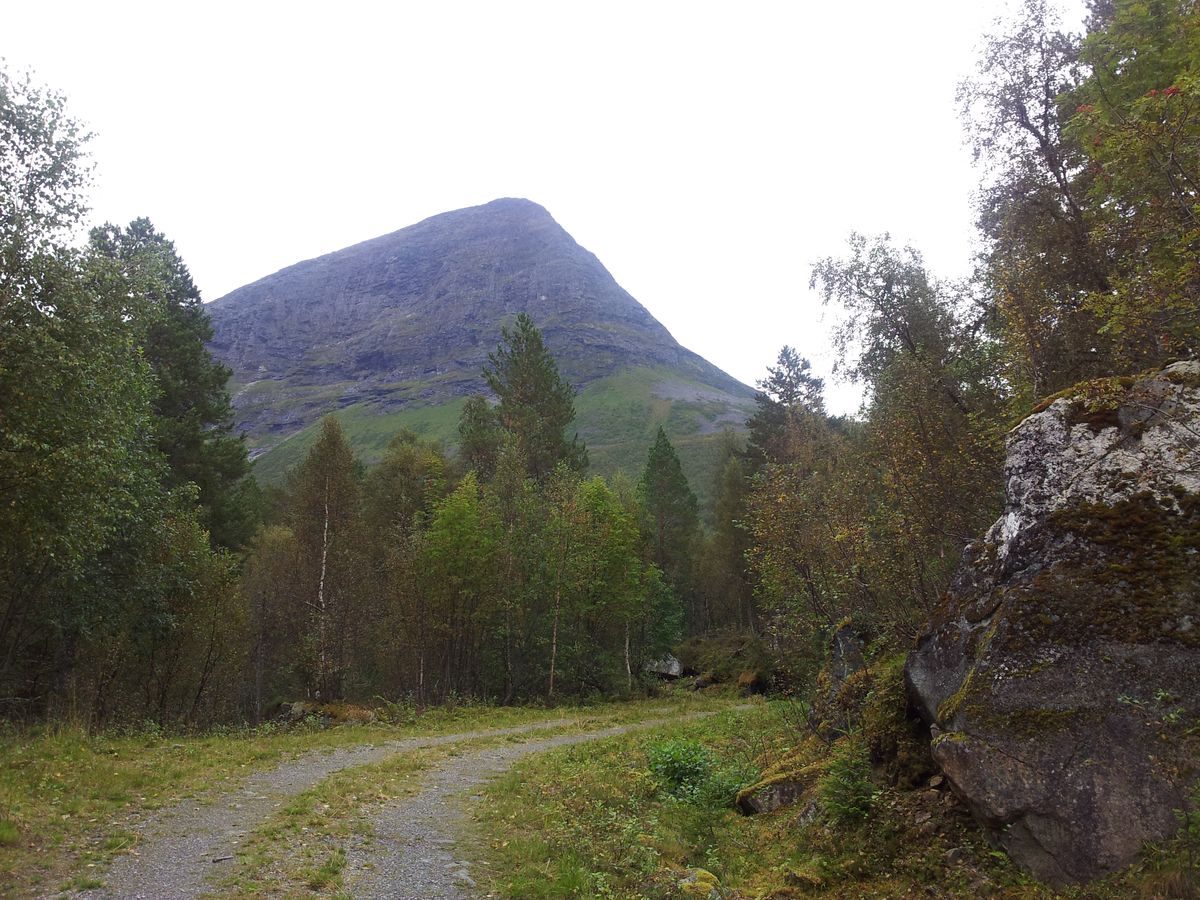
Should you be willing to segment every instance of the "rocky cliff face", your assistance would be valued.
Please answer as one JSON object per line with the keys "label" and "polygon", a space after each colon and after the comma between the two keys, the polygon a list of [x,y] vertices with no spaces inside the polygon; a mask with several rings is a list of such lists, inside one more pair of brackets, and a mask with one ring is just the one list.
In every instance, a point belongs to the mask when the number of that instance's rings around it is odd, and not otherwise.
{"label": "rocky cliff face", "polygon": [[543,208],[526,200],[506,199],[440,215],[391,234],[290,267],[237,290],[207,306],[216,332],[210,349],[234,371],[233,388],[240,423],[258,454],[331,411],[359,405],[374,414],[445,403],[483,389],[480,369],[499,340],[501,326],[525,310],[535,319],[566,378],[579,388],[634,367],[669,375],[657,396],[717,405],[712,421],[740,426],[752,391],[676,342],[661,324],[617,283],[594,255],[578,245]]}
{"label": "rocky cliff face", "polygon": [[971,546],[954,586],[906,664],[909,694],[933,729],[933,755],[955,790],[1021,866],[1054,883],[1089,879],[1131,863],[1146,841],[1162,839],[1178,829],[1177,816],[1196,778],[1197,738],[1186,733],[1200,716],[1200,374],[1200,362],[1182,362],[1149,376],[1085,383],[1025,420],[1008,438],[1006,511],[982,540]]}

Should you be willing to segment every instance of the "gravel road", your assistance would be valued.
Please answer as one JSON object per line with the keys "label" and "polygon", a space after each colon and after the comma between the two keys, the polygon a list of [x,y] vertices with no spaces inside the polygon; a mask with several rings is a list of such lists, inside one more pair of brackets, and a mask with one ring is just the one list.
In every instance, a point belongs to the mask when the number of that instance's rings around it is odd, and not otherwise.
{"label": "gravel road", "polygon": [[369,764],[406,751],[495,736],[518,734],[568,725],[571,719],[556,719],[515,727],[407,739],[326,752],[312,751],[277,768],[251,776],[238,788],[207,803],[188,800],[151,816],[134,827],[139,835],[136,852],[116,859],[104,877],[105,888],[84,892],[80,896],[100,898],[144,898],[148,900],[171,900],[195,897],[212,886],[206,880],[223,873],[223,868],[231,865],[239,842],[284,803],[330,775],[348,767]]}
{"label": "gravel road", "polygon": [[[483,738],[523,734],[570,725],[574,720],[562,718],[513,727],[408,739],[324,752],[315,750],[277,768],[250,776],[240,787],[207,803],[189,800],[162,811],[133,826],[140,835],[136,852],[116,858],[105,877],[105,886],[75,896],[159,900],[196,897],[213,888],[214,883],[233,862],[239,843],[285,802],[340,770],[376,762],[403,752]],[[455,848],[466,818],[465,804],[473,790],[524,756],[550,749],[713,715],[708,712],[648,720],[585,732],[524,741],[452,756],[425,773],[420,792],[388,804],[374,817],[374,834],[347,849],[346,888],[353,897],[410,900],[469,897],[474,884],[467,861]]]}

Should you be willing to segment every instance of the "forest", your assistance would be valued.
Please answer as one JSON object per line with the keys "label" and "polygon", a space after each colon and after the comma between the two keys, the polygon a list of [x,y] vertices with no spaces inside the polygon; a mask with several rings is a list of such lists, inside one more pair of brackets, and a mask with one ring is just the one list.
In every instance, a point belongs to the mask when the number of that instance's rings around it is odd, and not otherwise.
{"label": "forest", "polygon": [[662,434],[637,481],[587,479],[585,448],[569,437],[573,397],[528,316],[506,329],[486,375],[492,398],[474,397],[463,411],[458,448],[431,446],[403,433],[369,471],[354,460],[333,418],[284,490],[259,490],[234,426],[224,369],[204,350],[210,332],[199,294],[172,243],[147,220],[95,229],[82,248],[68,238],[85,212],[90,171],[84,130],[54,91],[4,73],[3,211],[2,449],[0,679],[4,716],[23,719],[70,713],[102,725],[116,717],[193,724],[261,716],[280,700],[484,696],[498,700],[636,691],[644,667],[686,637],[737,629],[762,643],[783,684],[799,689],[820,660],[821,637],[849,614],[898,647],[911,639],[948,582],[963,547],[999,512],[1003,434],[1039,399],[1089,378],[1137,372],[1194,350],[1199,321],[1196,296],[1194,15],[1188,4],[1095,3],[1083,41],[1057,31],[1043,4],[1031,2],[1009,31],[992,36],[975,75],[960,87],[961,111],[983,178],[978,197],[981,254],[972,280],[950,284],[927,271],[917,249],[853,234],[843,256],[817,262],[811,281],[840,316],[840,376],[862,385],[867,398],[858,417],[829,417],[807,360],[786,346],[763,382],[744,446],[731,432],[708,528]]}

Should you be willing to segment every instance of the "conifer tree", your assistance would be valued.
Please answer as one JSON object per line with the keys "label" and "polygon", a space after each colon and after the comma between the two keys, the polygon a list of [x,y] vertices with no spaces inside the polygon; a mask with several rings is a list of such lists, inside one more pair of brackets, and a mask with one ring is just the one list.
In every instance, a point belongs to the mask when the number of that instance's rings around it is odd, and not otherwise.
{"label": "conifer tree", "polygon": [[502,342],[495,352],[489,355],[489,364],[484,370],[484,378],[498,399],[497,412],[501,426],[515,437],[519,449],[526,461],[530,475],[539,481],[547,480],[559,463],[564,463],[577,472],[587,470],[587,452],[577,435],[568,440],[565,431],[575,418],[574,389],[561,377],[556,363],[529,315],[521,312],[512,329],[502,327]]}
{"label": "conifer tree", "polygon": [[689,567],[689,547],[699,525],[697,500],[688,483],[675,450],[661,425],[648,455],[646,466],[638,484],[637,492],[643,511],[643,528],[647,536],[652,558],[678,592],[684,588]]}
{"label": "conifer tree", "polygon": [[823,380],[812,374],[810,362],[788,345],[781,348],[775,367],[768,367],[768,377],[758,382],[759,392],[755,397],[756,411],[746,423],[750,433],[745,455],[753,470],[760,468],[764,463],[781,461],[791,454],[792,439],[798,423],[808,417],[824,417]]}
{"label": "conifer tree", "polygon": [[485,397],[476,395],[467,399],[460,414],[458,429],[459,437],[459,456],[466,468],[476,471],[482,480],[489,481],[494,473],[501,448],[503,433],[496,410],[490,405]]}
{"label": "conifer tree", "polygon": [[197,288],[173,244],[144,217],[123,228],[109,224],[91,231],[91,249],[99,256],[112,261],[126,286],[131,324],[158,384],[153,406],[157,446],[169,464],[167,486],[173,488],[189,483],[197,485],[203,523],[209,528],[214,547],[239,547],[247,542],[257,521],[255,493],[243,440],[232,434],[233,412],[226,386],[231,370],[216,361],[205,346],[214,334]]}

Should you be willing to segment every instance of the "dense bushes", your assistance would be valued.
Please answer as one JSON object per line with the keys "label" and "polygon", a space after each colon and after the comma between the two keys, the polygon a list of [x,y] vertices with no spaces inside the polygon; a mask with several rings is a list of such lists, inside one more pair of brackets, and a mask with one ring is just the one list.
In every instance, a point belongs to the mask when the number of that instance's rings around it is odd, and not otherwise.
{"label": "dense bushes", "polygon": [[731,807],[736,794],[752,779],[752,774],[745,765],[721,761],[715,752],[696,740],[680,738],[649,746],[646,751],[650,771],[666,794],[680,801],[700,807],[716,809]]}

